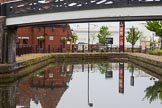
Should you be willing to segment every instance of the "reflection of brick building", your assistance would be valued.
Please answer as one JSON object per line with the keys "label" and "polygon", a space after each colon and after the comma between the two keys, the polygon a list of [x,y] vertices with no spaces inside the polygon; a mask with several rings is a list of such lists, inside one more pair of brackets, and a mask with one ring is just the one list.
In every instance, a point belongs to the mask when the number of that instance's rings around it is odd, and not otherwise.
{"label": "reflection of brick building", "polygon": [[31,45],[33,49],[33,52],[61,52],[63,50],[67,49],[68,45],[67,44],[65,40],[65,42],[61,41],[61,38],[65,38],[67,39],[72,36],[70,28],[71,27],[67,24],[56,24],[58,25],[35,26],[22,27],[18,28],[17,35],[18,33],[19,44],[22,45]]}
{"label": "reflection of brick building", "polygon": [[72,70],[70,66],[66,66],[62,65],[63,66],[56,66],[52,68],[48,69],[45,73],[36,74],[38,75],[34,77],[32,81],[32,86],[37,87],[52,87],[50,88],[59,87],[66,87],[67,83],[69,80],[70,79],[66,79],[71,75],[71,70]]}
{"label": "reflection of brick building", "polygon": [[0,0],[0,3],[9,1],[11,0]]}
{"label": "reflection of brick building", "polygon": [[57,105],[64,92],[65,92],[68,86],[67,84],[70,80],[72,72],[72,67],[63,65],[64,66],[54,66],[44,72],[37,74],[36,74],[31,78],[30,79],[21,81],[18,86],[16,97],[16,104],[17,106],[21,106],[26,108],[30,107],[30,103],[32,102],[36,105],[40,104],[42,107],[43,108],[56,108]]}

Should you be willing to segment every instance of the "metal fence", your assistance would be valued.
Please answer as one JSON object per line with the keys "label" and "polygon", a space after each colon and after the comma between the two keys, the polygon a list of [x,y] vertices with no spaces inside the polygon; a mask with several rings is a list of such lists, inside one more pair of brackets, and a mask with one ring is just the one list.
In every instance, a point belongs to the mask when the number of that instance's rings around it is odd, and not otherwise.
{"label": "metal fence", "polygon": [[[89,50],[85,50],[83,45],[82,48],[83,46],[82,50],[79,49],[78,51],[78,44],[73,45],[72,47],[73,48],[69,50],[68,48],[66,49],[62,48],[62,46],[59,47],[61,48],[51,48],[51,47],[49,44],[47,49],[41,48],[40,48],[36,45],[35,47],[31,45],[27,45],[21,44],[23,45],[17,45],[16,48],[16,55],[19,56],[24,55],[22,54],[37,53],[58,53],[75,52],[73,53],[80,52],[119,52],[119,47],[117,46],[109,47],[102,45],[92,44],[94,45],[89,45]],[[134,52],[142,52],[141,49],[141,47],[139,46],[135,46],[134,48]],[[126,46],[125,48],[125,52],[131,52],[132,50],[133,49],[129,46]]]}
{"label": "metal fence", "polygon": [[17,45],[16,48],[16,55],[20,56],[21,55],[31,53],[33,52],[33,47],[31,45],[27,45],[21,44],[23,45]]}
{"label": "metal fence", "polygon": [[50,44],[47,49],[43,48],[41,48],[38,46],[37,45],[35,46],[22,44],[18,44],[17,46],[16,44],[16,55],[19,56],[24,55],[22,54],[36,53],[58,53],[59,51],[59,53],[63,52],[63,49],[61,45],[60,48],[51,48]]}

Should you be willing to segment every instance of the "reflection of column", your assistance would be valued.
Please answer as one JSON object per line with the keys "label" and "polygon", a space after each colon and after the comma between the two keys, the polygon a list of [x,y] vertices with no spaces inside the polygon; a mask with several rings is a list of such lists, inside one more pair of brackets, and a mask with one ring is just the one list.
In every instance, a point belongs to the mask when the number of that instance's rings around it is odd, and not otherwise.
{"label": "reflection of column", "polygon": [[134,80],[133,71],[132,74],[130,78],[130,85],[133,86],[134,86]]}
{"label": "reflection of column", "polygon": [[124,93],[124,63],[119,63],[119,93]]}
{"label": "reflection of column", "polygon": [[82,72],[84,72],[84,64],[82,64]]}
{"label": "reflection of column", "polygon": [[16,99],[16,85],[14,82],[13,84],[1,85],[0,86],[0,108],[16,108],[16,104],[15,101],[16,103],[15,97]]}
{"label": "reflection of column", "polygon": [[90,92],[89,84],[90,86],[89,79],[89,62],[88,64],[88,104],[91,108],[93,105],[93,103],[90,103],[90,97],[89,99],[90,95],[89,90]]}

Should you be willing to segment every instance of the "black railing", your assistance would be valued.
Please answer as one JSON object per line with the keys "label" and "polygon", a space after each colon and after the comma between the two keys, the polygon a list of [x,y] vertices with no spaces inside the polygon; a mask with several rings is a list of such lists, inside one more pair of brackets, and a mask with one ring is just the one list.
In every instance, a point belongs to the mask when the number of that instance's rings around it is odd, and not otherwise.
{"label": "black railing", "polygon": [[49,44],[49,46],[48,49],[42,48],[40,48],[36,45],[35,47],[31,45],[19,44],[17,44],[16,47],[16,55],[19,56],[24,55],[22,54],[36,53],[59,53],[63,52],[61,48],[51,48]]}
{"label": "black railing", "polygon": [[20,56],[24,54],[32,53],[33,51],[33,47],[30,45],[26,45],[22,44],[24,45],[17,45],[16,48],[16,55]]}
{"label": "black railing", "polygon": [[59,12],[71,11],[82,10],[98,9],[111,8],[124,7],[141,6],[155,6],[162,5],[162,0],[49,0],[45,2],[42,2],[42,0],[21,0],[23,1],[18,1],[9,3],[1,4],[3,8],[3,14],[1,11],[1,15],[5,15],[8,17],[12,17],[26,15],[38,14],[42,13]]}

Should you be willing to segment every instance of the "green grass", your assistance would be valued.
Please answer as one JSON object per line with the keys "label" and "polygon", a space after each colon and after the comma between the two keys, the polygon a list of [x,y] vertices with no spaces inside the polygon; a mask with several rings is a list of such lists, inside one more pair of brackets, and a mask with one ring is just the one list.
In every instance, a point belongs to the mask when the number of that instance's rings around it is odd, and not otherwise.
{"label": "green grass", "polygon": [[157,55],[162,56],[162,50],[158,49],[154,49],[156,50],[149,50],[148,53],[152,55]]}

